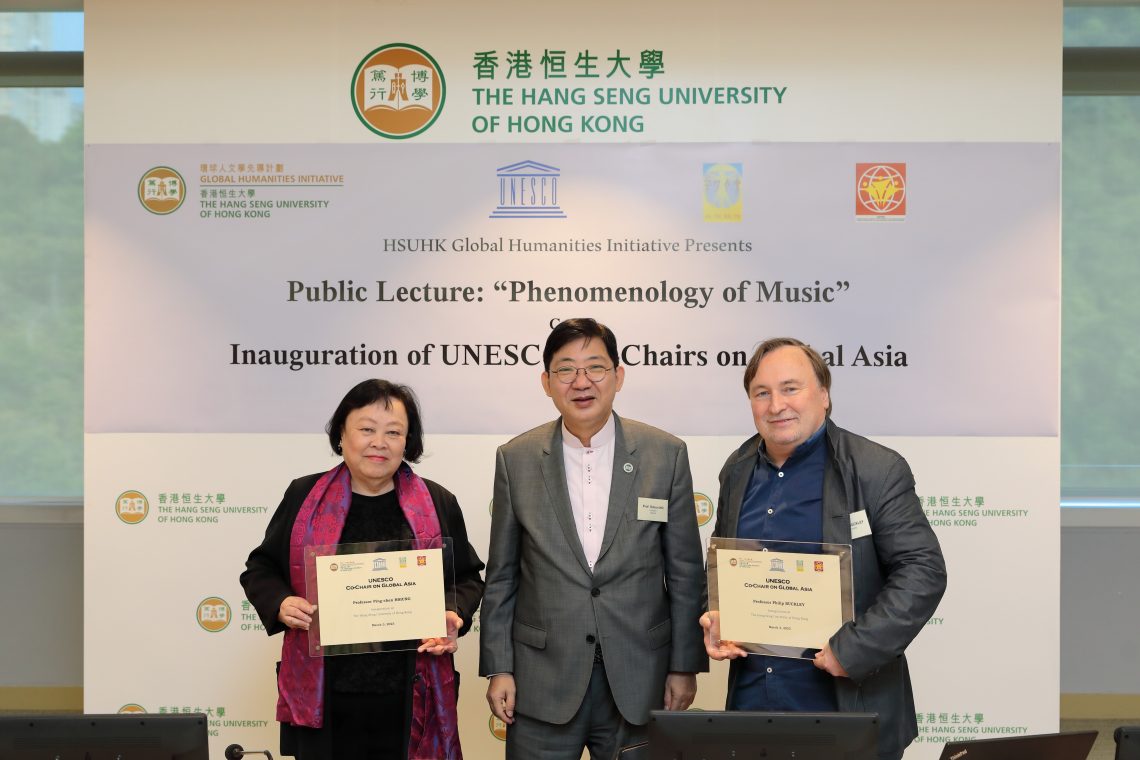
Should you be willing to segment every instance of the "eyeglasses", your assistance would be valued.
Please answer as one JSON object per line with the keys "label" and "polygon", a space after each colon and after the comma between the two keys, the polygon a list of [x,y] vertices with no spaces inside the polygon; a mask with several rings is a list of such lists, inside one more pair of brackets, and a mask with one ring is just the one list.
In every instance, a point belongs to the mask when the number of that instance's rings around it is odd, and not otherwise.
{"label": "eyeglasses", "polygon": [[583,368],[564,366],[550,372],[553,375],[562,383],[567,384],[573,383],[576,379],[579,373],[584,373],[586,377],[589,381],[597,383],[605,379],[607,373],[614,368],[600,365],[591,365]]}

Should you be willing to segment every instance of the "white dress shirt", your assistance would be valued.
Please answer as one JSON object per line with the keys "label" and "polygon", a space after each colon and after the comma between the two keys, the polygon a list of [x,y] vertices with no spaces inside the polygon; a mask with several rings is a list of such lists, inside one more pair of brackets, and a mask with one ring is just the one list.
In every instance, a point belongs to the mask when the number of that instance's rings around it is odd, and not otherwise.
{"label": "white dress shirt", "polygon": [[580,440],[563,426],[563,445],[564,467],[570,502],[577,532],[589,567],[592,571],[600,553],[607,517],[615,447],[616,427],[612,414],[603,428],[592,436],[590,447],[583,446]]}

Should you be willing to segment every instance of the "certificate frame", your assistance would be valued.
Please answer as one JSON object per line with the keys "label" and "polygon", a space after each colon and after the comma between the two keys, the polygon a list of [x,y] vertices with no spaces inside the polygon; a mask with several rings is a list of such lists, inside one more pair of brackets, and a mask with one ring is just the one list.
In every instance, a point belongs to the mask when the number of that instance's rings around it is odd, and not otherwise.
{"label": "certificate frame", "polygon": [[[456,611],[453,543],[450,537],[305,546],[306,600],[317,606],[308,633],[309,654],[313,657],[416,650],[427,638],[444,638],[447,634],[446,611]],[[322,612],[327,623],[322,630]]]}
{"label": "certificate frame", "polygon": [[[749,653],[799,659],[812,659],[841,626],[854,620],[852,547],[846,544],[713,537],[709,542],[707,559],[709,611],[715,614],[712,635],[716,641],[729,641]],[[739,633],[741,640],[728,638]]]}

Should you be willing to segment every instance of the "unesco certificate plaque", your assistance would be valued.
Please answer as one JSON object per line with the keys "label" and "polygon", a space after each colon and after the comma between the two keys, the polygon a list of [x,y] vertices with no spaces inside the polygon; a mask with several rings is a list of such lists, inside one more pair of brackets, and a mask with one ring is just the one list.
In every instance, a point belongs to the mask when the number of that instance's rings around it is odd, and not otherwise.
{"label": "unesco certificate plaque", "polygon": [[710,616],[714,620],[713,636],[721,641],[734,643],[746,651],[777,656],[812,658],[841,626],[854,618],[850,545],[714,538],[710,542],[708,557]]}
{"label": "unesco certificate plaque", "polygon": [[309,650],[313,656],[416,649],[424,639],[447,637],[446,614],[451,583],[444,583],[453,573],[450,538],[431,542],[412,540],[306,547],[307,599],[317,607],[309,632]]}

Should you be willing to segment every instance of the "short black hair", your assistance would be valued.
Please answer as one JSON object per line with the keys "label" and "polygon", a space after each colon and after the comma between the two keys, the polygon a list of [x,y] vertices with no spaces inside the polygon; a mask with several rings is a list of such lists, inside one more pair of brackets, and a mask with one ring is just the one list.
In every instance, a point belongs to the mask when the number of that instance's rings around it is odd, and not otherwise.
{"label": "short black hair", "polygon": [[565,320],[554,327],[547,339],[543,353],[544,369],[549,372],[552,358],[557,351],[578,338],[584,343],[596,337],[602,341],[615,368],[620,364],[616,338],[612,330],[605,325],[591,318],[573,318]]}
{"label": "short black hair", "polygon": [[394,383],[381,379],[369,379],[358,384],[346,394],[333,414],[325,428],[333,453],[339,456],[343,454],[340,443],[348,416],[352,411],[377,403],[382,403],[385,409],[391,409],[393,399],[399,400],[403,404],[408,420],[408,428],[404,453],[404,460],[414,463],[419,461],[423,453],[423,431],[420,411],[417,399],[410,387]]}

